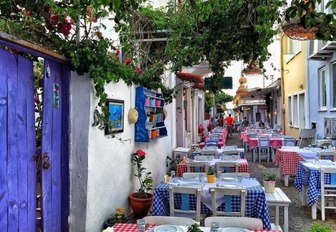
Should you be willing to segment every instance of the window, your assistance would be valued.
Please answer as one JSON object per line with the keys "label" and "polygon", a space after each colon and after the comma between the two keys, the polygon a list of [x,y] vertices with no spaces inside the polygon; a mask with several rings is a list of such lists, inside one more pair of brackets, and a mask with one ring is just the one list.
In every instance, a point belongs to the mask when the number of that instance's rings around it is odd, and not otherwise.
{"label": "window", "polygon": [[293,57],[301,51],[301,42],[297,40],[293,40],[287,37],[284,37],[284,42],[285,52],[284,56],[285,62],[289,62]]}
{"label": "window", "polygon": [[306,120],[305,113],[305,93],[303,92],[298,92],[288,96],[288,115],[289,125],[293,127],[300,128],[305,128],[306,123],[305,118]]}
{"label": "window", "polygon": [[292,96],[289,96],[288,99],[288,116],[289,126],[293,126],[292,115]]}
{"label": "window", "polygon": [[336,108],[336,63],[335,63],[333,64],[332,65],[332,71],[331,88],[332,103],[332,107],[335,108]]}
{"label": "window", "polygon": [[325,108],[327,105],[327,94],[326,83],[325,68],[319,70],[319,105],[321,109]]}

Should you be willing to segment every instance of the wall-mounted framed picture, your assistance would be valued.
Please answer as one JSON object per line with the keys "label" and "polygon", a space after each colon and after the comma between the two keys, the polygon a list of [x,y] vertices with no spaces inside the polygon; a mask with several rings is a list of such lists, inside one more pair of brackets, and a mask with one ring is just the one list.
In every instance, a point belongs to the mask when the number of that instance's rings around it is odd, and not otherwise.
{"label": "wall-mounted framed picture", "polygon": [[124,101],[122,100],[108,99],[107,98],[106,105],[110,114],[109,118],[109,122],[107,126],[106,124],[105,130],[105,134],[111,134],[123,132],[124,128]]}

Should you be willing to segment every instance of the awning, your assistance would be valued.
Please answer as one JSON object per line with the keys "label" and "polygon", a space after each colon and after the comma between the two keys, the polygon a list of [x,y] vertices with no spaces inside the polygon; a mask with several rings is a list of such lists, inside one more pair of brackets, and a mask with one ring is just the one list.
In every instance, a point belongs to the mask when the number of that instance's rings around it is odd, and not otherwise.
{"label": "awning", "polygon": [[193,74],[195,73],[180,72],[176,72],[176,76],[180,78],[181,80],[186,81],[192,82],[196,84],[202,84],[204,87],[204,81],[201,75]]}

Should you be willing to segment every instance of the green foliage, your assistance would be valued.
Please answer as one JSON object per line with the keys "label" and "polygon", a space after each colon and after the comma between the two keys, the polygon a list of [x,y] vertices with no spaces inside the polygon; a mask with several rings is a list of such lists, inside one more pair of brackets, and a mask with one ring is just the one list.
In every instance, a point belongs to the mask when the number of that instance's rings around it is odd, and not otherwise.
{"label": "green foliage", "polygon": [[208,166],[207,175],[214,175],[214,169],[210,166],[209,168]]}
{"label": "green foliage", "polygon": [[263,175],[263,179],[266,181],[275,181],[276,179],[276,175],[274,174],[268,173],[264,173]]}
{"label": "green foliage", "polygon": [[170,171],[175,170],[176,172],[177,168],[178,163],[182,160],[178,158],[172,158],[168,156],[166,156],[166,161],[167,173],[169,176],[170,172]]}
{"label": "green foliage", "polygon": [[199,224],[195,223],[196,224],[193,224],[189,226],[188,225],[187,232],[202,232],[202,230],[200,228]]}
{"label": "green foliage", "polygon": [[205,112],[210,112],[211,107],[214,105],[214,94],[209,92],[206,92],[205,94],[205,98],[204,105],[205,103],[204,109],[205,107]]}
{"label": "green foliage", "polygon": [[336,12],[336,0],[331,0],[326,4],[325,9],[325,13],[320,11],[320,7],[318,5],[323,1],[319,0],[311,0],[307,1],[297,0],[293,0],[290,6],[286,9],[285,14],[285,18],[287,22],[295,21],[297,23],[307,28],[316,28],[317,32],[316,33],[316,39],[328,41],[326,40],[335,40],[336,32],[336,19],[334,16]]}
{"label": "green foliage", "polygon": [[329,226],[325,226],[317,223],[313,223],[310,230],[308,231],[311,232],[331,232],[332,230],[333,229]]}

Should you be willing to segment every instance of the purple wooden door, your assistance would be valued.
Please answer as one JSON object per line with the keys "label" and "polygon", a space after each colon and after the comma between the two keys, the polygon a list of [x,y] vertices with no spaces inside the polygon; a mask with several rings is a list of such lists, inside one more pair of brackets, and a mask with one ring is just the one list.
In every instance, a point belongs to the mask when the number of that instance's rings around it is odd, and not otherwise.
{"label": "purple wooden door", "polygon": [[22,57],[10,53],[0,48],[0,225],[1,231],[36,231],[36,168],[35,163],[32,158],[35,153],[35,130],[34,107],[33,65],[32,62]]}
{"label": "purple wooden door", "polygon": [[42,128],[42,154],[46,155],[42,162],[42,225],[43,231],[51,232],[68,231],[67,223],[68,211],[68,123],[68,84],[70,72],[65,65],[60,64],[54,61],[46,59],[44,65],[43,109]]}

